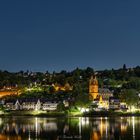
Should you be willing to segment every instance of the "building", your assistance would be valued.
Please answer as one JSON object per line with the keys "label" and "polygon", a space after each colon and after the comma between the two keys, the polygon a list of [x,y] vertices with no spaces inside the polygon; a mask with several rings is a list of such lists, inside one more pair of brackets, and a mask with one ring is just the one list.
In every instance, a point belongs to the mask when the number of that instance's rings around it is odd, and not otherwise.
{"label": "building", "polygon": [[97,100],[95,99],[99,98],[98,85],[98,79],[97,81],[96,76],[91,76],[89,83],[89,98],[92,100]]}
{"label": "building", "polygon": [[6,88],[0,89],[0,98],[5,97],[3,96],[16,95],[22,94],[21,93],[20,89],[14,88],[4,87]]}
{"label": "building", "polygon": [[47,101],[49,100],[43,99],[21,99],[19,100],[13,100],[5,101],[4,105],[3,106],[8,110],[34,110],[38,111],[36,110],[50,111],[54,111],[56,110],[59,103],[60,102]]}
{"label": "building", "polygon": [[37,110],[41,109],[41,104],[39,99],[22,99],[24,100],[19,100],[20,104],[20,110]]}
{"label": "building", "polygon": [[90,100],[91,100],[98,105],[98,108],[103,108],[108,109],[109,107],[109,98],[113,96],[113,94],[109,89],[105,88],[99,88],[98,81],[96,77],[97,76],[91,76],[90,80],[89,81],[89,96]]}
{"label": "building", "polygon": [[73,86],[72,86],[68,83],[67,83],[63,86],[57,83],[53,84],[52,85],[52,86],[55,90],[56,92],[61,91],[72,91],[73,90]]}
{"label": "building", "polygon": [[112,97],[109,99],[109,109],[114,110],[119,110],[120,108],[120,100],[116,98]]}
{"label": "building", "polygon": [[112,97],[113,97],[113,93],[107,88],[99,88],[99,95],[102,96],[102,100],[107,101],[109,101],[109,98]]}
{"label": "building", "polygon": [[45,101],[42,105],[42,110],[45,111],[55,111],[57,108],[58,103],[46,102]]}

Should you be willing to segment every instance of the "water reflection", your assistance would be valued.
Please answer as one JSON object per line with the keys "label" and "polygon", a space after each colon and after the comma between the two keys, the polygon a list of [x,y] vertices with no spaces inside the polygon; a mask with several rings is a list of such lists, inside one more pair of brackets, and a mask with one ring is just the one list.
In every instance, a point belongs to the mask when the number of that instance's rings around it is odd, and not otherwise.
{"label": "water reflection", "polygon": [[133,134],[133,140],[135,140],[135,119],[136,118],[132,117],[132,122]]}
{"label": "water reflection", "polygon": [[5,118],[0,118],[0,140],[61,140],[70,139],[91,140],[135,140],[140,139],[139,133],[140,129],[140,117],[122,117],[110,118],[104,117],[90,118],[86,117],[72,118],[49,118],[27,117],[7,117]]}

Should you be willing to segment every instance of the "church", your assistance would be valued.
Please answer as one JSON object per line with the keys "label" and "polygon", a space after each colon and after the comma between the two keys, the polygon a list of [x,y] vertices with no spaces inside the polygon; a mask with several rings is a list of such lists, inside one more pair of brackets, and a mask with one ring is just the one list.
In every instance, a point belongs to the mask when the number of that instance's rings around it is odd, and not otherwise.
{"label": "church", "polygon": [[97,103],[98,107],[99,108],[103,108],[108,109],[109,107],[109,98],[114,96],[113,95],[113,94],[109,89],[105,88],[99,88],[98,80],[97,79],[95,74],[93,77],[92,75],[89,81],[89,99],[93,101],[95,103]]}

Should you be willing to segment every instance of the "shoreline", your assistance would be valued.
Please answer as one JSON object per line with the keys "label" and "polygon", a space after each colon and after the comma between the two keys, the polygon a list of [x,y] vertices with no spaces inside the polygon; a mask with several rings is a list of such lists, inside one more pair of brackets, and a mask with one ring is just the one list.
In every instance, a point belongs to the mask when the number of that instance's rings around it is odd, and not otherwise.
{"label": "shoreline", "polygon": [[136,116],[140,116],[140,112],[96,112],[82,113],[84,114],[79,113],[75,114],[75,112],[68,113],[62,112],[44,112],[38,113],[26,111],[12,111],[8,112],[4,113],[4,112],[0,114],[0,117],[21,116],[36,117],[127,117]]}

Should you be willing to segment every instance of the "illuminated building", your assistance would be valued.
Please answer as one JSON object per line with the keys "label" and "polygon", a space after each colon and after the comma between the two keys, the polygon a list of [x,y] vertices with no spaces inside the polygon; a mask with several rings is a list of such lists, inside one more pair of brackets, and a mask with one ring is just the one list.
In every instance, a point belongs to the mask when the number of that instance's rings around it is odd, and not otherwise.
{"label": "illuminated building", "polygon": [[111,109],[116,110],[120,109],[120,103],[119,99],[117,99],[113,97],[110,98],[109,107]]}
{"label": "illuminated building", "polygon": [[90,99],[92,100],[96,100],[97,99],[99,95],[98,90],[98,82],[95,75],[94,78],[92,75],[91,78],[89,82],[89,91]]}
{"label": "illuminated building", "polygon": [[57,109],[58,102],[54,102],[48,101],[44,99],[22,99],[18,100],[13,101],[15,100],[8,101],[5,101],[4,106],[7,110],[33,110],[40,111],[38,110],[49,111],[53,111]]}
{"label": "illuminated building", "polygon": [[57,84],[52,84],[52,85],[57,93],[57,91],[69,91],[73,90],[73,87],[69,85],[71,84],[67,83],[63,86],[60,86],[62,85],[55,83]]}
{"label": "illuminated building", "polygon": [[97,76],[91,76],[90,80],[89,81],[89,96],[90,100],[92,100],[94,102],[98,102],[98,107],[108,109],[109,105],[109,98],[113,96],[112,92],[108,89],[104,88],[99,88],[98,81],[96,77]]}
{"label": "illuminated building", "polygon": [[3,96],[15,95],[19,95],[21,93],[20,90],[14,89],[16,90],[0,90],[0,98],[5,97]]}

